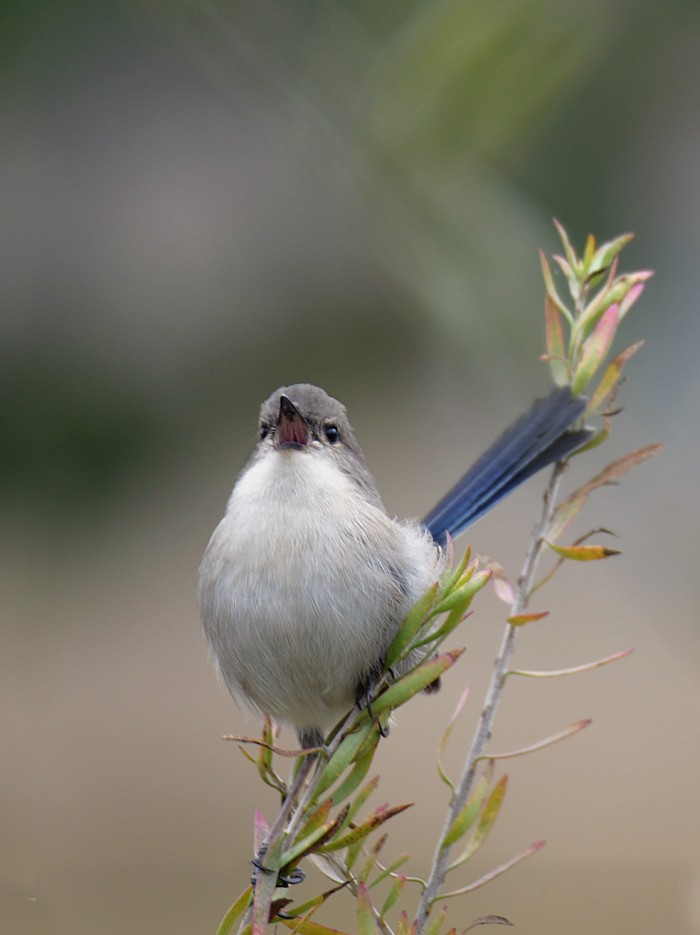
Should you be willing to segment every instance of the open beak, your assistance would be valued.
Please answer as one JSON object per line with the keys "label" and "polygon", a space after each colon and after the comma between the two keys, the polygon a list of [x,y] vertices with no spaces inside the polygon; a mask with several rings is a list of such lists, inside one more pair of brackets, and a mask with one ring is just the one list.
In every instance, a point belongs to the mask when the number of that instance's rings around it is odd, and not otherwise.
{"label": "open beak", "polygon": [[310,437],[308,425],[288,396],[282,395],[280,399],[280,409],[274,436],[275,447],[283,449],[294,449],[299,450],[309,445]]}

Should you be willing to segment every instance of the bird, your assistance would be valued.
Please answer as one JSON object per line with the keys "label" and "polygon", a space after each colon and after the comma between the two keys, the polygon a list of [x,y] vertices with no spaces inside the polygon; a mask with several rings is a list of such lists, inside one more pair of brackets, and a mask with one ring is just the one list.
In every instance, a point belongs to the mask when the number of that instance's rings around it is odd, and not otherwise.
{"label": "bird", "polygon": [[297,383],[277,388],[260,407],[257,443],[238,475],[225,510],[206,547],[199,570],[198,599],[202,623],[218,673],[238,704],[295,729],[302,748],[320,747],[329,730],[367,694],[383,670],[387,650],[408,611],[443,571],[446,545],[534,473],[581,447],[592,433],[580,423],[586,407],[585,397],[573,395],[569,386],[556,387],[507,428],[421,521],[396,519],[388,515],[342,403],[314,384]]}

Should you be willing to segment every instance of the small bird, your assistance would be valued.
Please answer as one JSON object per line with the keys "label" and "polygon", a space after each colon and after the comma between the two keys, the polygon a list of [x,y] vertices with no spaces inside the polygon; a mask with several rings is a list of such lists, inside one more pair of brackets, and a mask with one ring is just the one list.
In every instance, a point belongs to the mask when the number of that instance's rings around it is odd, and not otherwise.
{"label": "small bird", "polygon": [[342,404],[315,385],[301,383],[278,388],[261,406],[257,444],[238,476],[223,518],[211,536],[200,566],[198,594],[202,623],[221,677],[236,701],[296,729],[302,748],[320,746],[326,733],[367,693],[382,670],[387,651],[407,612],[441,573],[447,536],[455,537],[532,474],[581,446],[591,435],[586,428],[570,428],[583,414],[587,402],[562,386],[539,400],[503,434],[421,522],[396,520],[388,515]]}

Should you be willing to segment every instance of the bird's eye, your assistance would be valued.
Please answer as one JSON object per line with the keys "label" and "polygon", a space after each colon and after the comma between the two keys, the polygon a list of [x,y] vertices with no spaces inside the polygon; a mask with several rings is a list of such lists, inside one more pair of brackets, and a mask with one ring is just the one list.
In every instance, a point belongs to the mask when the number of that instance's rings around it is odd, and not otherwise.
{"label": "bird's eye", "polygon": [[270,426],[266,423],[261,423],[259,432],[259,436],[261,441],[265,439],[268,435],[270,430]]}
{"label": "bird's eye", "polygon": [[332,445],[338,442],[340,438],[340,434],[336,426],[331,424],[324,427],[324,432],[327,439]]}

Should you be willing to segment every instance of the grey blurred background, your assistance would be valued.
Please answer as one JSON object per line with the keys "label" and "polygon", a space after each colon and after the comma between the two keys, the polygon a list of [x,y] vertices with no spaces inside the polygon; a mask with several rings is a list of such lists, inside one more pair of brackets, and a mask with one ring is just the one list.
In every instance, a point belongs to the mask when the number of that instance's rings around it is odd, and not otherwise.
{"label": "grey blurred background", "polygon": [[[655,268],[656,278],[622,330],[620,347],[643,338],[647,344],[631,364],[611,442],[572,471],[571,487],[613,458],[653,441],[666,442],[666,453],[593,498],[577,532],[602,524],[619,533],[624,555],[599,567],[567,568],[537,603],[553,614],[522,632],[516,662],[533,668],[566,667],[634,645],[631,659],[574,679],[509,684],[493,743],[495,750],[530,743],[584,716],[595,724],[573,741],[511,764],[507,803],[492,837],[460,880],[467,882],[540,837],[549,842],[539,856],[451,909],[455,925],[490,912],[509,916],[522,932],[700,933],[698,613],[698,295],[700,283],[700,7],[689,0],[540,0],[397,2],[12,2],[6,4],[0,59],[1,466],[2,722],[0,913],[4,932],[210,933],[248,878],[254,806],[272,815],[275,803],[223,732],[257,730],[215,683],[199,628],[193,590],[199,557],[254,437],[258,402],[281,383],[316,381],[346,403],[390,512],[420,516],[511,417],[548,385],[542,353],[542,290],[536,248],[557,249],[550,217],[560,217],[580,246],[589,230],[601,237],[636,231],[622,265]],[[411,849],[415,872],[425,872],[446,796],[434,770],[435,741],[465,683],[473,684],[472,701],[447,760],[457,770],[500,637],[504,607],[488,595],[460,637],[470,650],[438,699],[421,699],[403,713],[379,756],[380,799],[418,803],[394,822],[387,856]],[[516,575],[539,504],[541,479],[521,491],[464,537]],[[353,930],[348,900],[331,919]]]}

